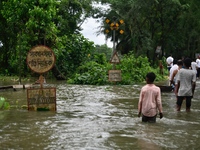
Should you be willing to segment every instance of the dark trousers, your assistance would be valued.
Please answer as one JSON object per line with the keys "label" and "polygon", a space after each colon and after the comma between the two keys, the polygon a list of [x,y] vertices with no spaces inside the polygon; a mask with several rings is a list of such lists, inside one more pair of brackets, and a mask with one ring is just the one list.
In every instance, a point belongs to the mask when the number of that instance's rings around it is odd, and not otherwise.
{"label": "dark trousers", "polygon": [[200,68],[198,68],[197,71],[197,76],[199,79],[200,73]]}
{"label": "dark trousers", "polygon": [[154,117],[149,117],[142,115],[142,122],[144,122],[155,123],[156,121],[156,116],[158,115],[152,116]]}
{"label": "dark trousers", "polygon": [[177,107],[178,111],[179,111],[181,107],[182,103],[185,97],[186,99],[186,109],[188,109],[189,110],[191,106],[191,102],[192,96],[178,96],[177,99],[177,104],[176,102],[178,109]]}

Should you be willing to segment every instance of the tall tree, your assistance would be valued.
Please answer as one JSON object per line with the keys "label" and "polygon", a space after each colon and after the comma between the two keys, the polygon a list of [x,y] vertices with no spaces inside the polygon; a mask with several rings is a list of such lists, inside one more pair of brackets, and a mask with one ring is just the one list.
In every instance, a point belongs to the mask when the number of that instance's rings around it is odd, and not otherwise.
{"label": "tall tree", "polygon": [[7,26],[3,29],[9,33],[6,36],[7,40],[5,41],[5,45],[9,45],[7,48],[7,55],[9,52],[9,58],[6,58],[9,63],[8,67],[9,66],[16,69],[16,73],[20,69],[26,68],[25,63],[20,63],[25,61],[27,52],[31,47],[36,45],[41,44],[49,46],[52,46],[55,42],[57,31],[56,27],[53,21],[56,15],[56,2],[53,0],[17,0],[11,0],[2,2],[2,9],[1,13],[5,21]]}
{"label": "tall tree", "polygon": [[[184,52],[187,55],[193,55],[194,48],[197,48],[198,39],[199,25],[198,26],[199,18],[199,9],[196,8],[200,2],[197,0],[188,1],[184,0],[151,0],[153,1],[139,0],[103,0],[100,2],[106,3],[110,3],[110,10],[104,17],[115,15],[116,17],[124,19],[125,25],[125,31],[124,35],[117,38],[119,40],[117,46],[118,50],[122,51],[122,54],[125,54],[132,50],[136,55],[146,55],[152,59],[155,57],[155,51],[157,46],[162,46],[162,53],[159,55],[163,56],[172,53],[177,57],[181,57],[180,55],[180,51]],[[192,29],[190,28],[192,24]],[[193,51],[190,50],[193,49]]]}
{"label": "tall tree", "polygon": [[95,13],[95,10],[92,5],[93,0],[61,0],[58,4],[58,17],[56,22],[57,22],[58,29],[60,30],[60,35],[64,35],[68,34],[79,33],[81,30],[81,26],[85,20],[87,18],[91,16]]}

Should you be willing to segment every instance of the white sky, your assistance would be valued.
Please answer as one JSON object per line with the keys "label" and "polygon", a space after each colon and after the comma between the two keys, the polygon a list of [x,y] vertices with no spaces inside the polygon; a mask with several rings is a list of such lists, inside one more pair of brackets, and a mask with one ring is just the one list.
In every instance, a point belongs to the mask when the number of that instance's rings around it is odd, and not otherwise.
{"label": "white sky", "polygon": [[[101,34],[97,36],[97,33],[99,29],[98,27],[102,24],[96,21],[96,20],[92,18],[88,18],[82,25],[83,30],[81,32],[85,38],[88,38],[91,42],[92,40],[95,44],[102,45],[107,44],[108,47],[112,48],[113,46],[113,42],[109,41],[112,39],[105,40],[105,35],[103,34]],[[93,3],[93,6],[96,7],[101,8],[102,11],[107,11],[109,7],[109,5],[105,4],[103,5],[99,3]]]}
{"label": "white sky", "polygon": [[99,30],[98,28],[100,25],[100,23],[96,22],[96,20],[92,18],[88,18],[82,25],[81,28],[82,26],[83,30],[81,32],[85,38],[87,38],[91,41],[92,41],[96,44],[100,45],[107,44],[107,46],[111,48],[113,47],[113,43],[109,41],[111,40],[109,38],[107,41],[106,43],[105,36],[106,35],[101,34],[97,36],[97,33],[95,33]]}

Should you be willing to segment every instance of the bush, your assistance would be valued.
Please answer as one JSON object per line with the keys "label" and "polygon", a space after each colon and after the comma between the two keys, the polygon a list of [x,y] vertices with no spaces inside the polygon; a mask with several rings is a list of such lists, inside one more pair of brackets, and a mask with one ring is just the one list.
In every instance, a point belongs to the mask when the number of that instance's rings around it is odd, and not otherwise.
{"label": "bush", "polygon": [[144,57],[140,56],[136,58],[133,54],[129,54],[131,55],[124,55],[122,59],[120,64],[116,67],[119,69],[121,69],[122,73],[122,80],[121,84],[131,84],[140,82],[144,81],[146,74],[151,71],[153,72],[153,68],[151,67],[147,57]]}
{"label": "bush", "polygon": [[[125,55],[120,59],[121,63],[116,65],[115,64],[116,70],[121,70],[122,74],[122,81],[120,82],[115,83],[117,84],[121,84],[128,85],[145,81],[146,74],[149,72],[154,72],[156,75],[156,82],[165,78],[163,76],[159,74],[159,67],[155,68],[151,67],[147,57],[144,57],[140,56],[136,58],[133,54],[128,54],[130,55]],[[108,71],[112,69],[112,65],[103,58],[102,55],[95,55],[92,60],[92,61],[87,62],[79,67],[78,68],[75,75],[70,79],[69,78],[68,83],[76,84],[80,84],[101,85],[110,84],[112,83],[108,81]]]}
{"label": "bush", "polygon": [[10,108],[10,104],[7,102],[6,101],[4,97],[0,97],[0,109],[9,109]]}
{"label": "bush", "polygon": [[89,61],[91,62],[87,62],[83,65],[79,67],[78,68],[76,73],[73,79],[68,80],[68,83],[79,84],[84,84],[99,85],[103,85],[108,83],[108,68],[111,68],[111,65],[106,65],[98,64],[98,63],[94,61]]}

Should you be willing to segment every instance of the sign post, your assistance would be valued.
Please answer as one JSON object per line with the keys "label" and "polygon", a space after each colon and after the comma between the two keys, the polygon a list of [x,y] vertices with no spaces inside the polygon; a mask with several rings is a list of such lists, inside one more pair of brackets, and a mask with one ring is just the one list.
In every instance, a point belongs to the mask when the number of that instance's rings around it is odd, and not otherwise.
{"label": "sign post", "polygon": [[109,29],[108,27],[105,31],[107,34],[111,31],[109,30],[113,31],[113,37],[112,35],[113,39],[113,49],[112,56],[116,51],[116,44],[115,46],[116,40],[116,36],[115,38],[116,34],[116,31],[119,30],[119,33],[122,34],[124,33],[124,30],[122,29],[120,29],[120,25],[124,24],[124,22],[121,18],[121,20],[116,19],[118,18],[114,16],[111,21],[110,19],[107,18],[105,21],[107,25],[108,23],[109,27]]}
{"label": "sign post", "polygon": [[35,110],[35,111],[39,110],[48,111],[46,110],[56,111],[56,88],[41,88],[37,89],[27,89],[27,98],[28,106],[28,110]]}
{"label": "sign post", "polygon": [[109,70],[109,81],[114,82],[121,81],[121,70]]}
{"label": "sign post", "polygon": [[109,73],[109,81],[114,82],[121,81],[121,70],[116,70],[115,67],[116,64],[120,63],[120,60],[117,54],[117,52],[115,52],[112,57],[110,63],[113,63],[114,64],[113,67],[114,65],[113,70],[109,70],[108,75]]}
{"label": "sign post", "polygon": [[43,88],[43,84],[45,80],[43,74],[53,68],[53,67],[55,63],[55,55],[53,51],[48,47],[41,45],[39,46],[34,47],[28,52],[27,59],[27,64],[31,70],[35,72],[40,74],[39,78],[40,88],[32,89],[27,89],[27,94],[28,110],[51,110],[56,111],[56,88]]}
{"label": "sign post", "polygon": [[114,81],[112,82],[121,81],[121,70],[115,70],[116,66],[115,65],[121,62],[120,61],[120,60],[117,54],[116,45],[115,47],[116,40],[115,38],[117,29],[121,35],[122,34],[124,33],[124,30],[119,28],[123,23],[124,25],[124,21],[122,19],[120,20],[116,19],[118,18],[114,16],[112,19],[112,22],[111,20],[107,18],[105,21],[109,26],[109,28],[104,31],[108,34],[111,31],[109,30],[113,31],[113,36],[112,34],[113,40],[113,47],[112,56],[110,62],[111,63],[113,63],[113,70],[109,70],[108,75],[109,73],[109,81]]}

